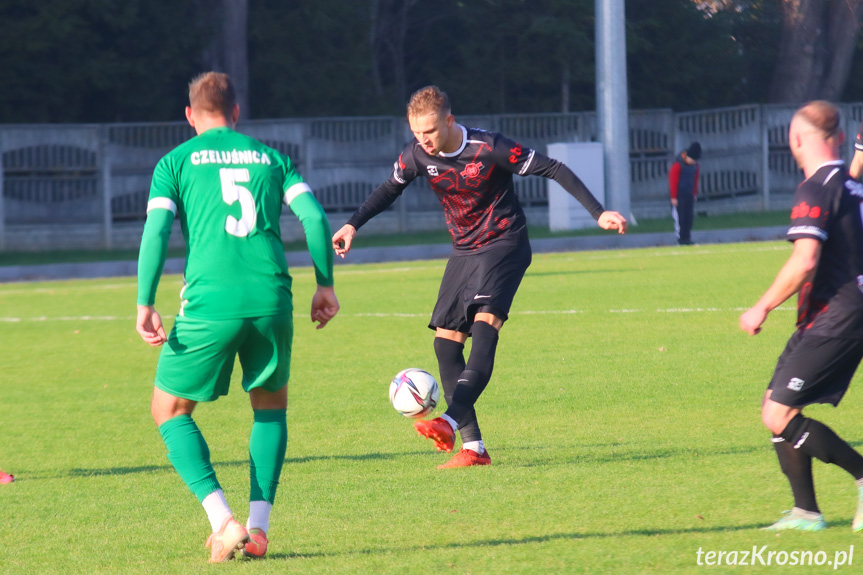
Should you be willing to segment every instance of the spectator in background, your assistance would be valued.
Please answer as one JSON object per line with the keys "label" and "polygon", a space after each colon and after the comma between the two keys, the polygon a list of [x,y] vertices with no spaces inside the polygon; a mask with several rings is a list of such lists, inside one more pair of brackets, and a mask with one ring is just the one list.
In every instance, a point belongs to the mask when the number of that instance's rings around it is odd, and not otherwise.
{"label": "spectator in background", "polygon": [[686,150],[681,152],[671,167],[669,173],[669,190],[676,235],[679,245],[692,245],[691,233],[694,217],[694,206],[698,190],[699,172],[698,160],[700,159],[702,150],[700,142],[692,142]]}

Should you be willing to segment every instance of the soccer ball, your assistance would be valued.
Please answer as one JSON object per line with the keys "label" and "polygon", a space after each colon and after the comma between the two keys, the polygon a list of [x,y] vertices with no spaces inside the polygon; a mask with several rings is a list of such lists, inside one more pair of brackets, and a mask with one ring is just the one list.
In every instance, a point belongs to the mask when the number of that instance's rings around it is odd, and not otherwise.
{"label": "soccer ball", "polygon": [[398,373],[393,379],[390,385],[389,394],[391,403],[396,410],[405,417],[416,419],[421,418],[433,411],[438,403],[440,393],[438,383],[430,373],[417,368],[408,368]]}

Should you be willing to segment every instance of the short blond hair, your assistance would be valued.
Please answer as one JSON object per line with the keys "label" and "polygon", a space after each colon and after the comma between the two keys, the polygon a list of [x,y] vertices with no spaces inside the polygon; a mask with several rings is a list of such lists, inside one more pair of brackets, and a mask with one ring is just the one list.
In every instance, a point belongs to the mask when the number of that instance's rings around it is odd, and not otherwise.
{"label": "short blond hair", "polygon": [[820,100],[814,100],[804,105],[795,112],[793,119],[799,119],[816,131],[826,140],[833,138],[838,137],[842,131],[840,111],[837,107],[828,101]]}
{"label": "short blond hair", "polygon": [[197,111],[201,111],[211,114],[220,114],[226,118],[230,118],[236,103],[236,93],[232,82],[227,74],[215,72],[205,72],[193,78],[189,85],[189,101],[192,108]]}
{"label": "short blond hair", "polygon": [[451,113],[451,107],[447,94],[434,85],[430,85],[420,89],[413,93],[407,105],[407,114],[408,118],[422,116],[433,113],[448,115]]}

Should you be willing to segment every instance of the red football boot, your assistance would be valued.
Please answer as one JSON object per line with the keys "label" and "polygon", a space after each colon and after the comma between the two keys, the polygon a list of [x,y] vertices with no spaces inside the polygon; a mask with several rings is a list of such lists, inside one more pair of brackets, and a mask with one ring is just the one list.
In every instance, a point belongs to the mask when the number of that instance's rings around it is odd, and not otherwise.
{"label": "red football boot", "polygon": [[487,450],[484,450],[483,454],[481,455],[470,449],[461,449],[459,453],[454,456],[451,460],[444,464],[438,466],[438,469],[443,469],[474,466],[479,465],[491,465],[491,460]]}
{"label": "red football boot", "polygon": [[437,418],[430,420],[419,420],[414,423],[415,428],[419,434],[434,441],[436,449],[439,451],[451,452],[454,446],[455,437],[455,433],[450,424],[441,418]]}
{"label": "red football boot", "polygon": [[242,554],[246,557],[258,559],[264,557],[267,551],[268,541],[266,534],[262,529],[256,528],[248,529],[249,539],[245,546]]}

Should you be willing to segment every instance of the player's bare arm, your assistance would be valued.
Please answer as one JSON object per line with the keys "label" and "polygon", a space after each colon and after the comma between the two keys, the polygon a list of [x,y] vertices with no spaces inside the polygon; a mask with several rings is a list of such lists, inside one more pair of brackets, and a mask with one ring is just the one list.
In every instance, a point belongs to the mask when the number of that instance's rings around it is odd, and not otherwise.
{"label": "player's bare arm", "polygon": [[160,315],[153,306],[138,305],[136,327],[137,331],[145,342],[154,347],[158,347],[167,341],[167,339]]}
{"label": "player's bare arm", "polygon": [[761,331],[761,327],[769,313],[799,291],[814,276],[821,253],[821,241],[809,238],[804,238],[795,240],[792,254],[783,266],[773,283],[755,305],[740,316],[740,328],[751,335],[756,335]]}
{"label": "player's bare arm", "polygon": [[599,227],[606,230],[618,230],[618,234],[625,234],[627,230],[628,224],[627,220],[619,213],[614,211],[604,211],[597,220]]}
{"label": "player's bare arm", "polygon": [[342,228],[335,233],[332,239],[333,248],[336,254],[337,255],[344,259],[349,252],[350,251],[353,238],[356,234],[357,230],[351,224],[345,224]]}
{"label": "player's bare arm", "polygon": [[854,180],[860,181],[863,176],[863,151],[856,150],[852,159],[851,163],[849,167],[849,173]]}
{"label": "player's bare arm", "polygon": [[335,317],[340,308],[333,286],[328,287],[319,285],[312,299],[311,312],[311,318],[312,322],[319,322],[315,329],[322,329]]}

